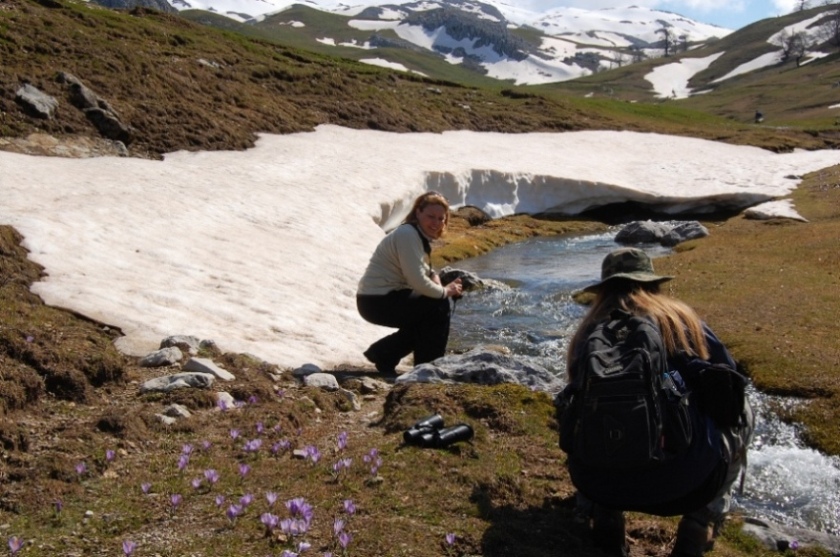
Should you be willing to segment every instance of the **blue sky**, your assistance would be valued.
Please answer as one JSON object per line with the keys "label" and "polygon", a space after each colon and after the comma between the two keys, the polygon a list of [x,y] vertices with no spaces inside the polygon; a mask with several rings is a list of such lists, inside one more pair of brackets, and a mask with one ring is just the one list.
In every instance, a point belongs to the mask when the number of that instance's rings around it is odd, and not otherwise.
{"label": "blue sky", "polygon": [[578,7],[593,10],[604,8],[637,5],[674,12],[704,23],[709,23],[732,29],[738,29],[758,20],[790,13],[798,3],[797,0],[631,0],[618,1],[607,0],[513,0],[511,4],[520,4],[539,11],[561,6]]}

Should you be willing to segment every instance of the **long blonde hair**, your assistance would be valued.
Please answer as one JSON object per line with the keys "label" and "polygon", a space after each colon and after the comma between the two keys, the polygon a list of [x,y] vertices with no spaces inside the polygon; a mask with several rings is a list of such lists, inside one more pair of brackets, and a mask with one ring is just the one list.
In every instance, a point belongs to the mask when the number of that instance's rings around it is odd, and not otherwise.
{"label": "long blonde hair", "polygon": [[603,285],[597,292],[595,300],[576,332],[570,344],[567,357],[567,372],[570,376],[577,356],[576,351],[597,322],[608,318],[613,310],[620,309],[635,315],[652,317],[658,325],[662,335],[664,344],[669,356],[684,350],[688,355],[705,359],[709,359],[709,351],[701,319],[693,309],[683,302],[661,292],[659,284],[641,282],[623,279],[615,279]]}

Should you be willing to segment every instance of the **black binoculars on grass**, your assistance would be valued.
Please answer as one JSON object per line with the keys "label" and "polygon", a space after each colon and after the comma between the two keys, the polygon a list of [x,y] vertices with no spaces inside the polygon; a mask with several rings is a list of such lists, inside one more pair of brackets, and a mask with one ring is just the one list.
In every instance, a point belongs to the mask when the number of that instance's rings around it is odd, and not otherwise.
{"label": "black binoculars on grass", "polygon": [[441,448],[446,447],[456,442],[470,440],[474,435],[473,429],[467,424],[461,423],[444,429],[444,420],[438,413],[418,421],[410,428],[404,432],[404,440],[406,444],[424,447]]}

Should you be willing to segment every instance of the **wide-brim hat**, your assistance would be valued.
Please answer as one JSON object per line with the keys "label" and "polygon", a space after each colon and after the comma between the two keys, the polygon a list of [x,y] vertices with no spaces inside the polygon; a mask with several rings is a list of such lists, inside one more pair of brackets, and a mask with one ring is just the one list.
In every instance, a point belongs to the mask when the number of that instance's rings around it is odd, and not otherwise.
{"label": "wide-brim hat", "polygon": [[646,283],[661,283],[672,279],[675,277],[655,274],[651,259],[643,250],[636,248],[621,248],[608,254],[603,261],[602,266],[601,280],[597,283],[584,288],[584,292],[596,293],[607,283],[616,279],[624,279]]}

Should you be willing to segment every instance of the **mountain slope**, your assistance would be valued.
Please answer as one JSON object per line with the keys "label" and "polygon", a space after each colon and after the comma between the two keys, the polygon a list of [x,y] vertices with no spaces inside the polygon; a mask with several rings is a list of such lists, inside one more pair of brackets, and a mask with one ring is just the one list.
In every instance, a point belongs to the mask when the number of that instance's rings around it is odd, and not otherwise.
{"label": "mountain slope", "polygon": [[[95,131],[84,112],[74,107],[67,85],[56,80],[60,72],[71,74],[106,101],[132,130],[131,152],[151,156],[180,149],[239,149],[251,145],[257,132],[283,133],[308,130],[321,123],[396,131],[441,131],[447,129],[474,129],[504,131],[559,130],[611,125],[607,119],[577,113],[560,100],[517,98],[495,91],[479,91],[410,75],[403,75],[364,64],[322,56],[222,32],[189,22],[180,17],[142,9],[123,13],[70,2],[10,0],[0,12],[0,136],[23,136],[35,130],[58,135],[89,134]],[[19,89],[27,83],[58,100],[59,106],[52,119],[42,119],[28,112],[16,99]]]}
{"label": "mountain slope", "polygon": [[[543,14],[522,10],[501,2],[470,0],[444,0],[395,3],[369,7],[332,7],[323,2],[308,2],[305,8],[311,12],[301,17],[303,5],[284,6],[280,1],[258,4],[227,0],[178,0],[172,4],[185,12],[212,12],[259,27],[272,38],[282,43],[311,48],[315,41],[345,49],[337,54],[375,63],[389,63],[406,71],[423,71],[398,55],[394,49],[404,48],[417,50],[473,73],[519,84],[530,84],[569,80],[628,62],[631,58],[658,56],[662,50],[665,32],[674,45],[695,46],[728,34],[730,30],[699,23],[673,13],[636,7],[613,10],[589,10],[559,8]],[[366,54],[346,52],[346,46],[370,51]],[[432,77],[444,77],[448,72],[441,73],[431,65]],[[310,44],[298,42],[305,36]]]}
{"label": "mountain slope", "polygon": [[[59,138],[73,137],[102,138],[89,113],[77,107],[68,74],[110,107],[129,129],[128,154],[153,158],[176,150],[241,149],[251,146],[259,132],[282,133],[311,130],[320,123],[399,132],[412,131],[438,132],[450,129],[509,132],[597,129],[627,129],[706,137],[782,150],[794,147],[817,148],[833,145],[835,139],[789,129],[757,129],[674,107],[666,111],[596,99],[571,98],[553,91],[536,92],[497,86],[470,87],[313,53],[192,23],[181,17],[140,8],[123,13],[88,4],[53,0],[6,0],[0,16],[0,147],[27,151],[19,140],[37,131]],[[55,100],[59,106],[50,118],[37,117],[19,100],[19,92],[28,84]]]}
{"label": "mountain slope", "polygon": [[[840,82],[840,65],[836,48],[820,30],[831,18],[836,6],[820,7],[756,22],[714,43],[673,57],[650,60],[568,82],[537,88],[541,91],[552,90],[593,97],[605,97],[635,102],[667,102],[746,123],[754,120],[756,111],[763,112],[765,125],[809,127],[824,134],[832,134],[838,114],[834,106],[840,101],[835,84]],[[794,58],[781,62],[782,37],[800,33],[806,38],[807,50],[799,64]],[[654,76],[657,71],[671,72],[673,86],[657,92]],[[688,98],[669,98],[672,90],[679,91],[682,85],[688,93]],[[681,74],[677,70],[693,62],[698,70]]]}

